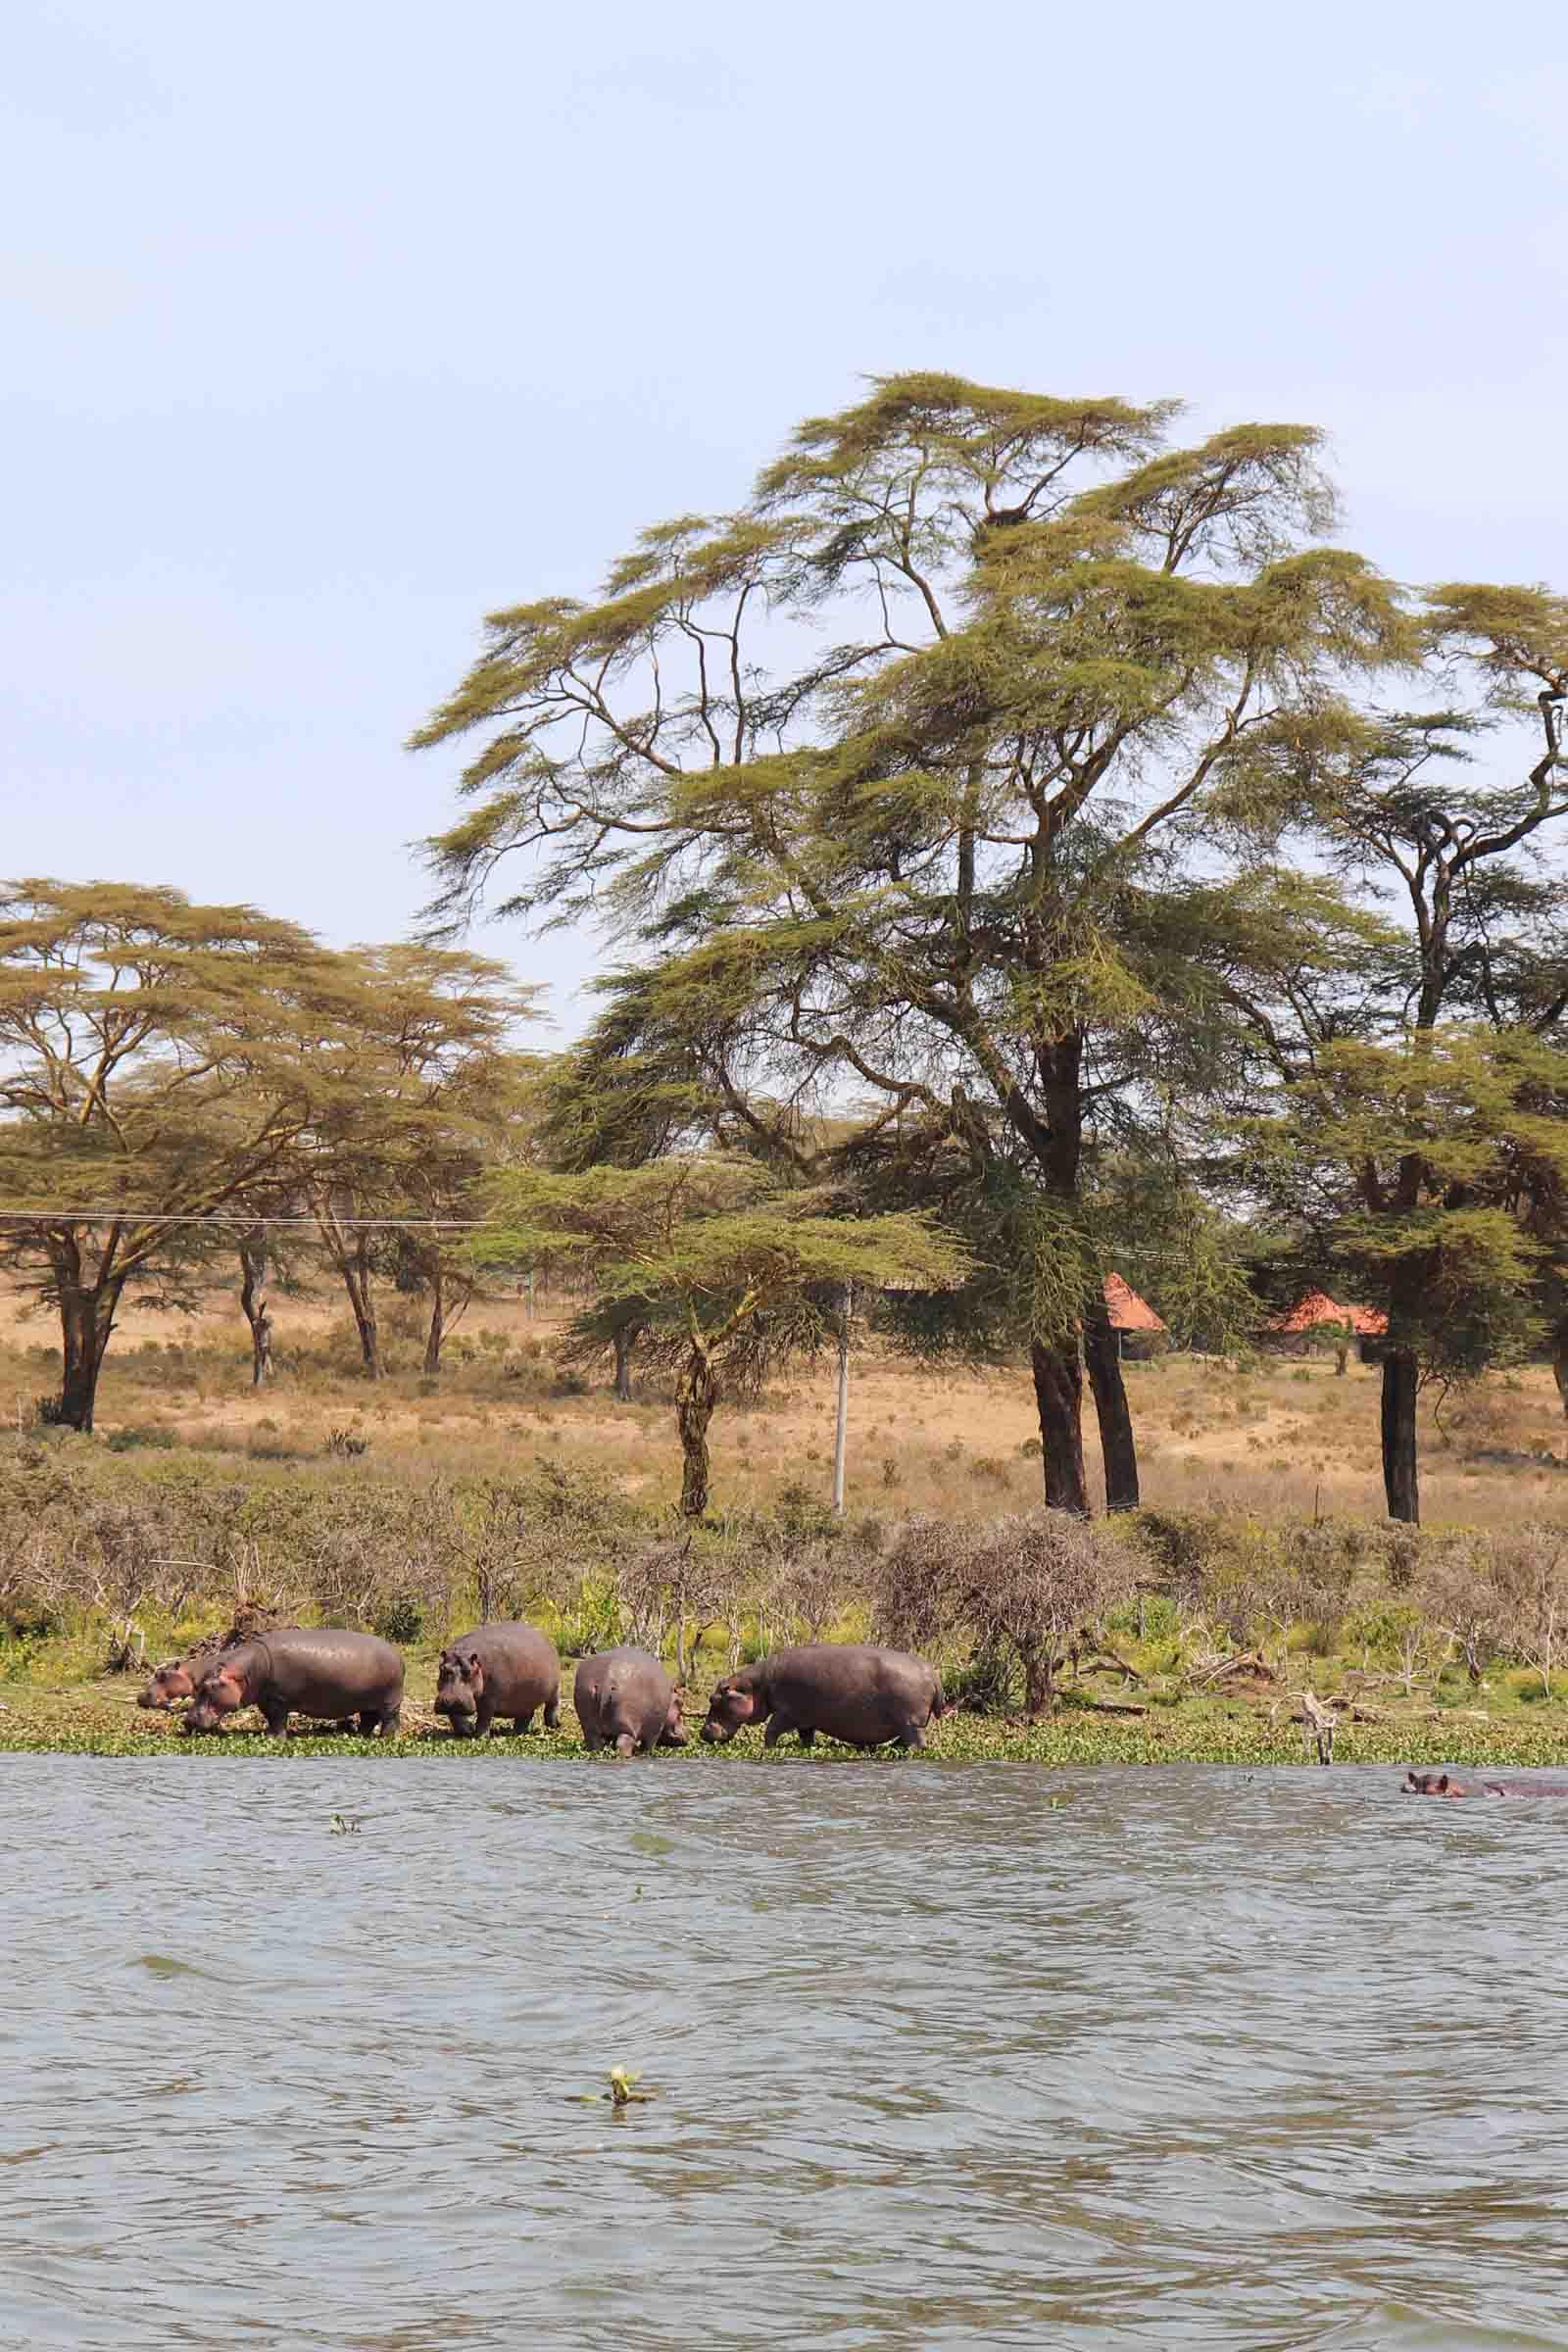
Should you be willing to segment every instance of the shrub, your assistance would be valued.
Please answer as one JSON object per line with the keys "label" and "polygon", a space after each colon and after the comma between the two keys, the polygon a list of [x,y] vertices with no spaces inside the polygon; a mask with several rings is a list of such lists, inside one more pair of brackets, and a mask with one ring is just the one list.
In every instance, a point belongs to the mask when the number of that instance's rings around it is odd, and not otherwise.
{"label": "shrub", "polygon": [[374,1631],[385,1640],[399,1644],[410,1644],[420,1641],[424,1631],[425,1615],[423,1606],[416,1595],[405,1592],[389,1596],[378,1609],[374,1618]]}
{"label": "shrub", "polygon": [[923,1517],[908,1521],[873,1572],[873,1624],[879,1635],[906,1647],[933,1647],[967,1632],[977,1660],[994,1651],[1012,1659],[1021,1675],[1025,1707],[1031,1715],[1053,1711],[1059,1672],[1114,1600],[1130,1592],[1137,1563],[1120,1545],[1062,1513],[1041,1509],[987,1524]]}

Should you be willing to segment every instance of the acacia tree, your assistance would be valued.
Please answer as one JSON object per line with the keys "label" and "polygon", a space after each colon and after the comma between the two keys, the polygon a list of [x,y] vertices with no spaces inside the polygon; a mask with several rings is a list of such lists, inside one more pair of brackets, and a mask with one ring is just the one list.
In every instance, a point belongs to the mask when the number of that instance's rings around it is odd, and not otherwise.
{"label": "acacia tree", "polygon": [[0,1185],[10,1205],[0,1230],[0,1263],[60,1316],[64,1369],[55,1417],[76,1430],[91,1430],[99,1373],[126,1289],[185,1304],[204,1231],[275,1175],[316,1121],[332,1114],[342,1077],[343,1004],[336,963],[304,931],[244,906],[194,906],[174,889],[31,879],[8,884],[0,900]]}
{"label": "acacia tree", "polygon": [[[1568,808],[1561,709],[1568,692],[1568,600],[1541,589],[1453,584],[1427,592],[1420,634],[1431,677],[1468,697],[1440,711],[1366,714],[1326,708],[1260,734],[1238,764],[1219,815],[1236,819],[1256,849],[1304,842],[1331,856],[1347,885],[1370,897],[1385,920],[1348,930],[1344,960],[1306,976],[1282,962],[1276,941],[1258,938],[1231,969],[1228,991],[1249,1026],[1258,1069],[1277,1092],[1285,1134],[1300,1133],[1300,1104],[1339,1089],[1348,1040],[1385,1049],[1392,1103],[1400,1104],[1426,1046],[1446,1023],[1486,1024],[1506,1060],[1508,1039],[1554,1041],[1568,1012],[1568,940],[1561,917],[1561,886],[1540,856]],[[1383,1469],[1391,1518],[1419,1517],[1415,1402],[1424,1371],[1446,1351],[1433,1326],[1433,1264],[1424,1222],[1436,1197],[1471,1210],[1498,1189],[1446,1186],[1425,1132],[1395,1166],[1359,1115],[1346,1131],[1357,1150],[1340,1170],[1367,1232],[1407,1236],[1410,1246],[1363,1249],[1358,1261],[1389,1320],[1381,1354]],[[1495,1174],[1510,1206],[1543,1241],[1554,1222],[1555,1154],[1544,1150]],[[1514,773],[1483,770],[1480,756],[1500,730],[1505,753],[1514,754],[1525,730]]]}
{"label": "acacia tree", "polygon": [[493,958],[430,945],[401,944],[356,950],[342,961],[352,980],[353,1040],[332,1116],[313,1128],[303,1165],[302,1193],[318,1227],[323,1253],[347,1289],[368,1378],[380,1378],[382,1367],[375,1291],[377,1276],[391,1262],[393,1222],[410,1219],[397,1246],[431,1301],[423,1368],[438,1371],[443,1338],[472,1295],[472,1264],[461,1222],[478,1217],[475,1189],[484,1166],[506,1148],[508,1123],[516,1114],[521,1064],[514,1049],[515,1026],[530,1013],[534,994]]}
{"label": "acacia tree", "polygon": [[[1568,1053],[1525,1032],[1443,1026],[1391,1046],[1343,1039],[1326,1044],[1292,1087],[1287,1105],[1252,1131],[1250,1180],[1277,1210],[1313,1236],[1319,1260],[1362,1297],[1388,1297],[1400,1316],[1394,1337],[1410,1363],[1409,1388],[1431,1376],[1468,1379],[1494,1362],[1516,1359],[1540,1335],[1535,1307],[1542,1252],[1519,1203],[1568,1183],[1568,1123],[1552,1105],[1568,1098]],[[1382,1439],[1391,1518],[1420,1519],[1415,1416],[1401,1411],[1406,1385],[1384,1378]]]}
{"label": "acacia tree", "polygon": [[706,1513],[710,1482],[709,1425],[723,1396],[756,1381],[769,1367],[831,1337],[833,1316],[818,1303],[828,1286],[906,1279],[935,1282],[956,1278],[963,1268],[959,1251],[912,1215],[860,1219],[828,1213],[832,1200],[821,1192],[786,1191],[759,1163],[705,1155],[666,1158],[629,1169],[602,1166],[574,1174],[525,1169],[502,1173],[492,1180],[493,1221],[484,1247],[488,1257],[511,1262],[521,1256],[564,1263],[592,1282],[607,1313],[619,1302],[636,1302],[651,1347],[661,1348],[677,1366],[675,1414],[683,1460],[680,1512],[695,1520]]}
{"label": "acacia tree", "polygon": [[[415,742],[482,738],[462,783],[471,808],[432,845],[446,919],[466,917],[512,858],[501,911],[559,921],[588,910],[645,938],[628,995],[666,1032],[687,1022],[707,1088],[743,1123],[760,1095],[818,1111],[856,1094],[875,1128],[920,1119],[956,1137],[978,1167],[1003,1128],[1051,1204],[1051,1249],[1030,1348],[1050,1497],[1083,1512],[1080,1339],[1099,1416],[1110,1507],[1139,1498],[1131,1416],[1083,1205],[1086,1158],[1118,1082],[1119,1046],[1152,1004],[1151,979],[1122,921],[1130,891],[1159,891],[1188,828],[1256,734],[1337,706],[1346,680],[1406,651],[1400,616],[1386,584],[1354,556],[1309,544],[1333,519],[1312,429],[1240,425],[1190,449],[1168,447],[1173,405],[1053,399],[916,373],[879,380],[860,404],[806,424],[740,513],[651,528],[591,604],[552,597],[492,615],[484,654]],[[622,1046],[636,1039],[636,1010],[606,1015]]]}

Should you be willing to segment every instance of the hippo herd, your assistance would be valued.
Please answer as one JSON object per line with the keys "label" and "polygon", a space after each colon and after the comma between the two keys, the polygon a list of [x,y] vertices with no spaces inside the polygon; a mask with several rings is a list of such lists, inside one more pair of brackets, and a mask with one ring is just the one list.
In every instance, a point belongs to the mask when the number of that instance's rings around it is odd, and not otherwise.
{"label": "hippo herd", "polygon": [[[259,1709],[270,1736],[285,1736],[291,1715],[386,1740],[400,1730],[405,1662],[396,1645],[374,1635],[336,1629],[291,1627],[209,1640],[185,1656],[157,1668],[137,1703],[163,1711],[188,1700],[183,1729],[193,1735],[220,1733],[227,1717],[250,1705]],[[872,1645],[817,1642],[776,1650],[718,1682],[698,1735],[707,1743],[725,1743],[746,1728],[761,1728],[767,1749],[792,1733],[808,1747],[819,1734],[864,1752],[892,1742],[906,1750],[923,1746],[928,1729],[951,1710],[936,1670],[917,1655]],[[562,1664],[554,1642],[540,1629],[517,1622],[481,1625],[445,1646],[438,1661],[435,1707],[456,1739],[486,1738],[500,1719],[525,1734],[539,1717],[550,1730],[560,1724]],[[621,1645],[583,1658],[576,1668],[572,1701],[589,1752],[612,1748],[621,1757],[688,1743],[680,1695],[661,1661],[642,1648]],[[1459,1779],[1446,1771],[1411,1769],[1402,1792],[1445,1799],[1495,1795],[1568,1796],[1568,1782]]]}
{"label": "hippo herd", "polygon": [[[166,1711],[188,1699],[183,1729],[191,1735],[220,1733],[226,1717],[249,1705],[260,1709],[270,1735],[283,1737],[292,1714],[385,1740],[398,1733],[404,1690],[404,1659],[394,1644],[375,1636],[343,1630],[291,1627],[228,1638],[158,1668],[138,1700],[143,1708]],[[950,1710],[934,1667],[909,1653],[863,1644],[813,1643],[776,1651],[719,1682],[699,1735],[707,1742],[726,1742],[747,1726],[763,1727],[766,1747],[792,1732],[808,1746],[818,1733],[866,1751],[893,1741],[905,1749],[922,1746],[928,1727]],[[548,1729],[560,1723],[561,1662],[555,1645],[541,1630],[523,1623],[484,1624],[448,1644],[438,1659],[435,1706],[455,1738],[485,1738],[499,1718],[524,1734],[539,1715]],[[584,1657],[576,1669],[572,1701],[590,1753],[612,1746],[620,1757],[687,1743],[680,1697],[664,1667],[646,1649],[623,1645]]]}

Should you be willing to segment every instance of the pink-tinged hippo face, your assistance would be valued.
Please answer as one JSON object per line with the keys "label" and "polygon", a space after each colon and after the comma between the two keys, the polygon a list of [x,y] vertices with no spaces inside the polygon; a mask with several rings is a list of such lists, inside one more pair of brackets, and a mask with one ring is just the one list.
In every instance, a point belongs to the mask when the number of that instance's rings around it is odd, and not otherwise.
{"label": "pink-tinged hippo face", "polygon": [[717,1686],[711,1694],[707,1718],[701,1728],[700,1738],[707,1742],[724,1742],[733,1738],[739,1730],[759,1719],[758,1694],[739,1677],[731,1677]]}
{"label": "pink-tinged hippo face", "polygon": [[225,1717],[246,1704],[246,1695],[238,1679],[231,1669],[220,1667],[209,1672],[198,1686],[193,1702],[185,1717],[185,1732],[195,1734],[220,1731]]}
{"label": "pink-tinged hippo face", "polygon": [[181,1659],[159,1665],[148,1684],[138,1696],[137,1703],[140,1708],[164,1711],[171,1709],[178,1700],[189,1698],[194,1694],[195,1685],[189,1668]]}
{"label": "pink-tinged hippo face", "polygon": [[671,1699],[664,1728],[661,1736],[662,1743],[676,1746],[688,1743],[689,1736],[685,1727],[680,1693],[676,1692]]}
{"label": "pink-tinged hippo face", "polygon": [[436,1711],[447,1716],[455,1733],[470,1728],[483,1694],[485,1680],[484,1667],[477,1657],[451,1649],[443,1652],[438,1664],[438,1679],[434,1706]]}

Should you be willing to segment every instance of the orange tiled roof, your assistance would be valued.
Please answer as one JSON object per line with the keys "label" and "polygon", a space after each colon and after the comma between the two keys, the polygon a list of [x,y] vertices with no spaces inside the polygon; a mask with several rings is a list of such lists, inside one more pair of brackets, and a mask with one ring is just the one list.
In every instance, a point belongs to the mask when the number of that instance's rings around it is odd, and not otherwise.
{"label": "orange tiled roof", "polygon": [[1103,1293],[1112,1329],[1126,1331],[1162,1332],[1168,1328],[1162,1320],[1131,1288],[1120,1275],[1113,1272],[1104,1276]]}
{"label": "orange tiled roof", "polygon": [[1355,1333],[1365,1336],[1381,1336],[1387,1329],[1387,1316],[1379,1310],[1353,1305],[1342,1305],[1320,1291],[1309,1291],[1290,1309],[1272,1319],[1270,1329],[1283,1334],[1299,1334],[1325,1323],[1348,1323]]}

